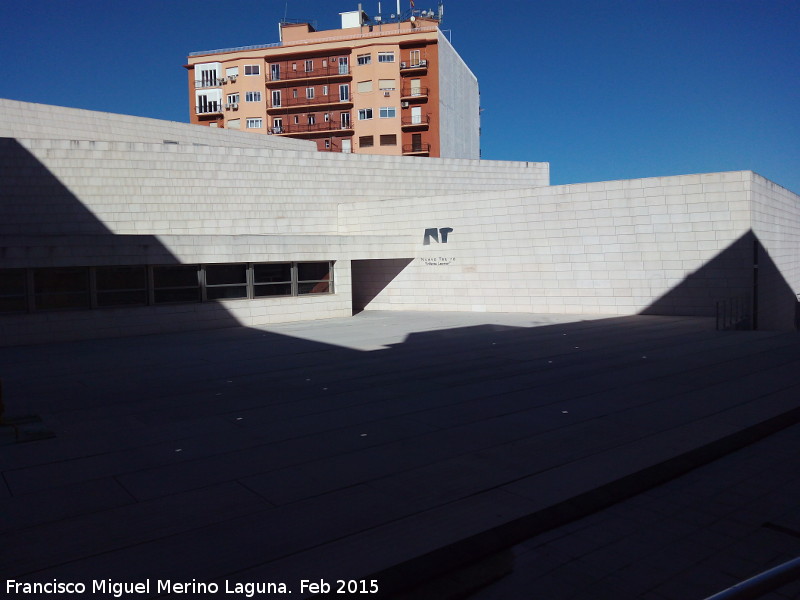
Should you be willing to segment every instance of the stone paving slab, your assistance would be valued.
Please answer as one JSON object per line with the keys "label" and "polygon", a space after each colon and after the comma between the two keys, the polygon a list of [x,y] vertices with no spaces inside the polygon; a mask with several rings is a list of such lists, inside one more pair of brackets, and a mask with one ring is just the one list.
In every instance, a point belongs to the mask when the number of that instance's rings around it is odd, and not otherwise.
{"label": "stone paving slab", "polygon": [[[708,319],[649,316],[598,318],[452,313],[364,313],[351,319],[0,349],[6,404],[17,412],[35,412],[58,436],[52,440],[0,446],[0,544],[15,551],[0,554],[0,574],[24,581],[113,579],[131,581],[156,578],[285,582],[300,598],[299,579],[378,578],[383,592],[417,583],[642,490],[794,422],[800,394],[800,342],[795,334],[768,332],[716,332]],[[568,567],[554,579],[573,589]],[[708,540],[729,533],[703,530]],[[649,542],[667,548],[670,538]],[[704,513],[694,510],[686,518],[701,519]]]}

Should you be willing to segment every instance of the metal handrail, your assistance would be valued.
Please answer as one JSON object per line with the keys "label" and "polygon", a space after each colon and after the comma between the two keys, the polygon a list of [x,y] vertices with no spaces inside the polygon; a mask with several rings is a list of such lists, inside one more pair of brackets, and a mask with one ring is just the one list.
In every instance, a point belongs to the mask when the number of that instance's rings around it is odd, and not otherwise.
{"label": "metal handrail", "polygon": [[277,106],[273,105],[268,108],[271,110],[284,108],[288,109],[306,106],[329,104],[352,104],[352,100],[342,100],[338,93],[334,94],[320,95],[310,99],[303,96],[298,96],[298,98],[283,98],[281,104]]}
{"label": "metal handrail", "polygon": [[[280,73],[279,78],[270,78],[267,83],[275,83],[322,77],[328,77],[333,78],[341,76],[350,76],[349,66],[343,69],[337,64],[324,68],[320,68],[309,71],[300,70],[294,71],[288,69]],[[280,64],[278,63],[269,63],[272,64]]]}
{"label": "metal handrail", "polygon": [[719,332],[721,330],[738,329],[752,329],[751,312],[751,303],[749,297],[733,297],[727,299],[716,301],[716,328]]}
{"label": "metal handrail", "polygon": [[403,89],[401,93],[401,97],[407,98],[411,98],[427,96],[429,91],[429,87],[421,87],[417,88],[409,88]]}
{"label": "metal handrail", "polygon": [[421,143],[419,144],[403,144],[402,149],[403,153],[422,152],[430,152],[431,143]]}
{"label": "metal handrail", "polygon": [[214,102],[206,106],[196,106],[196,114],[202,114],[223,113],[223,107],[221,102],[219,103]]}
{"label": "metal handrail", "polygon": [[426,114],[426,115],[415,116],[405,117],[402,120],[402,126],[428,126],[430,122],[430,116]]}
{"label": "metal handrail", "polygon": [[705,599],[706,600],[755,600],[770,592],[796,580],[800,579],[800,556],[763,572]]}

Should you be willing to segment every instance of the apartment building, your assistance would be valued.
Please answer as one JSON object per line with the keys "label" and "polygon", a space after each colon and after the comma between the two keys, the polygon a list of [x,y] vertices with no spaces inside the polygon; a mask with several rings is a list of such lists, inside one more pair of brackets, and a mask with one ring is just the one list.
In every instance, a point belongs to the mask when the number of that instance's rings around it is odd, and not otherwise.
{"label": "apartment building", "polygon": [[315,141],[319,151],[479,159],[479,93],[477,80],[439,28],[443,12],[440,4],[438,11],[420,10],[371,18],[362,10],[341,13],[341,29],[317,31],[310,23],[280,22],[280,41],[273,44],[193,52],[187,60],[191,123],[212,127],[243,130],[262,134]]}

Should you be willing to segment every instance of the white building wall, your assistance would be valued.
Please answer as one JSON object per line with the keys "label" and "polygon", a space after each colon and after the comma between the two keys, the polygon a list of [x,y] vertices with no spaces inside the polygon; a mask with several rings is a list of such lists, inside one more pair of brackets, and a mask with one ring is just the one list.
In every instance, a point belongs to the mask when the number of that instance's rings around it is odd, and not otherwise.
{"label": "white building wall", "polygon": [[271,136],[254,136],[247,132],[211,128],[203,126],[139,117],[17,101],[0,98],[0,137],[35,139],[49,139],[160,143],[174,143],[192,145],[209,145],[226,147],[276,148],[312,151],[316,149],[316,142]]}
{"label": "white building wall", "polygon": [[443,34],[439,31],[438,36],[440,146],[440,157],[476,159],[480,158],[480,102],[478,82],[476,78]]}
{"label": "white building wall", "polygon": [[798,320],[798,299],[800,295],[800,196],[752,172],[749,183],[751,191],[753,231],[760,245],[758,276],[758,327],[765,329],[784,329],[787,323],[796,324]]}
{"label": "white building wall", "polygon": [[[749,172],[733,172],[559,186],[452,197],[423,198],[343,205],[340,210],[341,229],[353,234],[383,229],[417,237],[415,257],[369,304],[367,309],[440,310],[598,314],[630,314],[650,311],[659,314],[714,315],[716,300],[747,292],[750,284],[748,235],[750,229]],[[452,228],[446,243],[423,244],[426,228]]]}
{"label": "white building wall", "polygon": [[39,234],[94,233],[100,226],[116,234],[293,234],[300,235],[337,233],[336,210],[337,203],[401,197],[547,185],[550,176],[548,163],[521,163],[287,151],[273,149],[60,140],[0,140],[0,170],[5,182],[0,210],[0,234],[10,235],[34,231]]}

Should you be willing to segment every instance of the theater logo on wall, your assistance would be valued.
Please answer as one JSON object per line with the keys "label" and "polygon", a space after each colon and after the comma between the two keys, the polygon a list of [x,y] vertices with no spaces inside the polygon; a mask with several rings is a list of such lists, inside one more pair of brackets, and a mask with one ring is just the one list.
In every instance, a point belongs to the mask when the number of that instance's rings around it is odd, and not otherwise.
{"label": "theater logo on wall", "polygon": [[[432,240],[439,244],[448,244],[448,235],[453,232],[453,228],[446,227],[444,228],[426,228],[424,234],[423,245],[430,246]],[[422,257],[421,259],[427,266],[433,266],[450,265],[455,261],[455,257],[439,256],[431,256],[429,257]]]}

